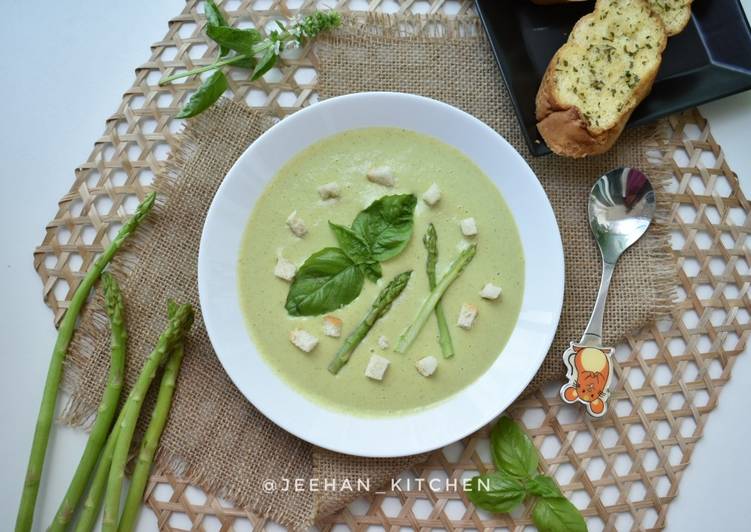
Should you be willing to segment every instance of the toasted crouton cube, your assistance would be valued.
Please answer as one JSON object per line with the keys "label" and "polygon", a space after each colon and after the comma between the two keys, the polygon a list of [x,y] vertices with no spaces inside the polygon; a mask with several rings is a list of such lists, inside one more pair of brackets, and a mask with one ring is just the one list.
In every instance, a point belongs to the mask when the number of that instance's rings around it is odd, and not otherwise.
{"label": "toasted crouton cube", "polygon": [[388,187],[393,187],[396,183],[396,177],[390,166],[381,166],[373,168],[367,172],[366,176],[369,181]]}
{"label": "toasted crouton cube", "polygon": [[460,225],[461,231],[464,236],[473,236],[478,234],[478,231],[475,219],[471,217],[460,221]]}
{"label": "toasted crouton cube", "polygon": [[302,219],[297,215],[297,211],[293,211],[289,216],[286,221],[287,224],[293,234],[301,239],[307,232],[307,228],[304,223]]}
{"label": "toasted crouton cube", "polygon": [[326,200],[338,198],[340,197],[341,191],[339,185],[335,182],[331,182],[318,187],[317,191],[322,200]]}
{"label": "toasted crouton cube", "polygon": [[341,319],[331,315],[324,316],[324,320],[323,329],[325,335],[328,336],[337,338],[341,336],[342,326],[343,323]]}
{"label": "toasted crouton cube", "polygon": [[371,357],[365,371],[365,375],[369,378],[380,381],[382,380],[385,373],[390,364],[390,360],[375,354],[371,356]]}
{"label": "toasted crouton cube", "polygon": [[422,196],[423,201],[428,205],[432,207],[436,205],[440,201],[441,197],[441,191],[436,183],[433,183]]}
{"label": "toasted crouton cube", "polygon": [[437,369],[438,363],[437,359],[433,356],[427,356],[417,361],[416,366],[417,370],[422,376],[427,377],[431,376]]}
{"label": "toasted crouton cube", "polygon": [[389,348],[390,344],[388,339],[386,336],[382,335],[378,338],[378,345],[381,349],[385,350]]}
{"label": "toasted crouton cube", "polygon": [[318,344],[318,338],[303,329],[293,329],[289,334],[289,339],[291,343],[304,352],[307,353],[311,352]]}
{"label": "toasted crouton cube", "polygon": [[476,318],[478,314],[478,308],[474,305],[468,303],[464,303],[461,307],[457,323],[458,326],[465,329],[471,329]]}
{"label": "toasted crouton cube", "polygon": [[479,294],[482,298],[490,300],[495,300],[500,298],[502,294],[502,288],[491,283],[487,283],[481,290]]}
{"label": "toasted crouton cube", "polygon": [[279,278],[289,282],[293,280],[296,274],[296,268],[295,264],[287,260],[280,256],[277,258],[277,262],[274,271],[274,275]]}

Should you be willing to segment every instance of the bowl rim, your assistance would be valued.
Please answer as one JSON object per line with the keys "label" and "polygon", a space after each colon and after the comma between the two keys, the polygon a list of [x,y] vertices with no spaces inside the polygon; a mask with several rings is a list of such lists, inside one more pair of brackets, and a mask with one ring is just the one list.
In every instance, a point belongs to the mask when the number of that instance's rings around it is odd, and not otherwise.
{"label": "bowl rim", "polygon": [[[275,124],[256,139],[233,164],[214,195],[203,226],[198,257],[198,288],[202,315],[209,338],[220,362],[233,383],[255,408],[281,428],[315,445],[340,453],[368,457],[398,457],[426,452],[454,442],[479,429],[505,410],[523,391],[534,377],[548,352],[557,328],[562,308],[565,276],[562,244],[556,219],[546,194],[532,170],[520,154],[499,134],[474,116],[443,102],[413,94],[393,92],[362,92],[330,98],[300,110]],[[218,250],[233,257],[231,271],[231,292],[221,297],[212,293],[212,270],[215,258],[212,254],[219,238],[214,236],[226,203],[231,202],[229,188],[243,178],[242,167],[252,165],[254,155],[278,136],[319,116],[330,125],[342,108],[353,112],[366,108],[370,112],[379,105],[382,111],[390,106],[418,109],[456,120],[502,150],[500,158],[511,157],[511,162],[525,172],[524,185],[536,196],[530,200],[542,218],[534,222],[549,231],[542,233],[545,250],[536,250],[521,238],[525,256],[525,276],[524,299],[511,337],[488,370],[463,389],[444,400],[420,410],[395,416],[366,417],[331,409],[310,399],[273,373],[254,343],[241,309],[237,308],[243,325],[241,333],[248,341],[255,357],[262,362],[255,372],[240,373],[237,365],[238,335],[238,331],[230,332],[224,317],[217,319],[223,311],[219,303],[230,306],[237,299],[236,266],[238,248]],[[532,256],[545,255],[543,283],[548,302],[544,317],[530,315],[525,319],[533,329],[538,329],[535,334],[523,333],[526,340],[536,345],[523,368],[512,367],[514,393],[505,393],[494,407],[482,403],[485,396],[474,389],[481,386],[493,396],[493,383],[488,377],[502,358],[519,329],[530,284],[528,264]],[[443,435],[434,430],[429,438],[420,436],[441,418],[435,414],[443,409],[461,416],[457,423],[442,423],[447,432]],[[311,421],[317,416],[327,424],[336,423],[349,437],[340,438],[328,436]],[[316,137],[308,143],[294,148],[291,154],[277,164],[277,169],[297,153],[321,139],[357,127],[344,127]],[[406,432],[404,444],[378,445],[371,442],[384,440],[383,432],[395,434]],[[272,396],[264,396],[264,387],[289,393],[285,401],[274,401]],[[431,135],[459,150],[480,166],[466,151],[436,135]],[[276,171],[259,181],[263,191],[274,176]],[[423,424],[421,434],[409,428],[410,423]],[[247,211],[241,234],[255,205],[255,199]],[[509,206],[506,191],[491,177]],[[467,407],[476,413],[471,422],[467,422]],[[513,216],[521,237],[522,233],[519,217]],[[379,123],[359,127],[379,127]]]}

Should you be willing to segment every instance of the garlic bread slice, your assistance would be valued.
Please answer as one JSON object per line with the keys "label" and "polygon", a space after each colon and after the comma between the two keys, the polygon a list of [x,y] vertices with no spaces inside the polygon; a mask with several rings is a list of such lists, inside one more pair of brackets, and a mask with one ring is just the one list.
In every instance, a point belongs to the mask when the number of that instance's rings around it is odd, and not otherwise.
{"label": "garlic bread slice", "polygon": [[604,153],[614,144],[633,111],[650,91],[661,62],[668,36],[660,20],[654,16],[645,0],[598,0],[593,12],[581,18],[574,27],[567,41],[553,57],[544,75],[536,100],[537,127],[550,149],[561,155],[572,157],[582,157]]}

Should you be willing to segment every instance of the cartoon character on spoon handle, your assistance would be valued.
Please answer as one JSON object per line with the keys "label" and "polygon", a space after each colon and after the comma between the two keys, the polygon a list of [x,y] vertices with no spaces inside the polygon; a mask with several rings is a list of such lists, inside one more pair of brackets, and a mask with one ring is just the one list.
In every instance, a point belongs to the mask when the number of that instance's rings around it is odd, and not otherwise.
{"label": "cartoon character on spoon handle", "polygon": [[561,398],[568,403],[583,402],[589,414],[595,417],[603,417],[607,411],[607,401],[610,396],[613,372],[612,363],[613,348],[603,346],[602,337],[603,318],[608,291],[617,260],[625,250],[636,242],[647,230],[654,216],[656,203],[654,190],[647,176],[638,169],[625,167],[613,170],[599,178],[591,190],[588,207],[590,227],[601,252],[603,267],[601,282],[591,317],[580,342],[572,342],[563,355],[564,363],[567,369],[567,382],[560,390]]}

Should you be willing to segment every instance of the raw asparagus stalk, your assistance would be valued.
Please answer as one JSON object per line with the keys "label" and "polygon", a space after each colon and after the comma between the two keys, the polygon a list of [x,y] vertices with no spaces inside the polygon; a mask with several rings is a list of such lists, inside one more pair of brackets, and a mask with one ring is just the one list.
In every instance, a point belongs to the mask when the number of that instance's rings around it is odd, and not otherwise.
{"label": "raw asparagus stalk", "polygon": [[[429,284],[431,291],[435,289],[436,285],[436,266],[438,253],[437,246],[437,234],[434,226],[431,222],[423,238],[423,242],[428,253],[426,267]],[[454,350],[451,337],[445,315],[441,300],[437,301],[434,312],[436,317],[439,334],[439,343],[444,358],[451,358],[454,354]]]}
{"label": "raw asparagus stalk", "polygon": [[15,527],[16,532],[28,532],[31,528],[50,432],[55,410],[57,395],[62,374],[64,358],[73,335],[78,316],[92,288],[104,269],[126,240],[135,230],[154,205],[156,195],[152,192],[148,194],[130,219],[126,221],[116,236],[81,281],[59,326],[57,339],[52,353],[35,430],[20,504]]}
{"label": "raw asparagus stalk", "polygon": [[123,408],[124,411],[119,433],[113,450],[112,461],[109,472],[104,504],[104,513],[102,527],[103,532],[116,532],[118,523],[121,491],[125,467],[136,424],[145,396],[158,368],[165,362],[168,355],[181,343],[193,320],[193,310],[189,303],[178,307],[165,330],[160,337],[155,348],[147,359],[138,380],[131,391],[127,401]]}
{"label": "raw asparagus stalk", "polygon": [[111,333],[111,364],[107,384],[99,407],[97,416],[78,466],[60,506],[47,532],[63,532],[72,520],[75,510],[98,459],[106,440],[116,413],[122,386],[126,347],[126,333],[124,321],[124,306],[122,294],[114,277],[109,272],[103,272],[102,278],[105,306],[110,321]]}
{"label": "raw asparagus stalk", "polygon": [[109,473],[115,444],[120,432],[120,427],[124,414],[124,408],[120,413],[107,439],[106,445],[103,450],[88,492],[82,508],[79,517],[75,530],[77,532],[90,532],[94,529],[101,505],[107,483]]}
{"label": "raw asparagus stalk", "polygon": [[129,532],[135,529],[135,525],[142,502],[143,497],[159,441],[167,420],[180,367],[184,353],[184,347],[180,343],[170,357],[163,374],[154,410],[139,451],[136,464],[132,475],[129,489],[117,532]]}
{"label": "raw asparagus stalk", "polygon": [[[100,460],[90,486],[74,532],[90,532],[94,529],[106,488],[116,442],[119,436],[122,422],[124,418],[125,407],[120,412],[116,421],[113,426],[101,455]],[[169,320],[173,318],[178,307],[173,301],[168,301],[168,314]],[[144,366],[136,382],[147,378],[148,367]],[[130,393],[125,404],[130,400]]]}
{"label": "raw asparagus stalk", "polygon": [[345,340],[332,361],[328,366],[328,370],[333,374],[337,374],[348,361],[352,353],[364,338],[375,323],[379,319],[389,311],[393,302],[401,293],[407,285],[413,271],[407,271],[397,275],[386,287],[384,287],[381,291],[364,318],[350,335]]}
{"label": "raw asparagus stalk", "polygon": [[448,288],[459,276],[474,257],[476,253],[476,244],[472,244],[461,252],[451,265],[448,271],[432,291],[421,307],[414,321],[405,330],[399,338],[395,350],[398,353],[405,353],[417,336],[429,318],[440,299]]}

